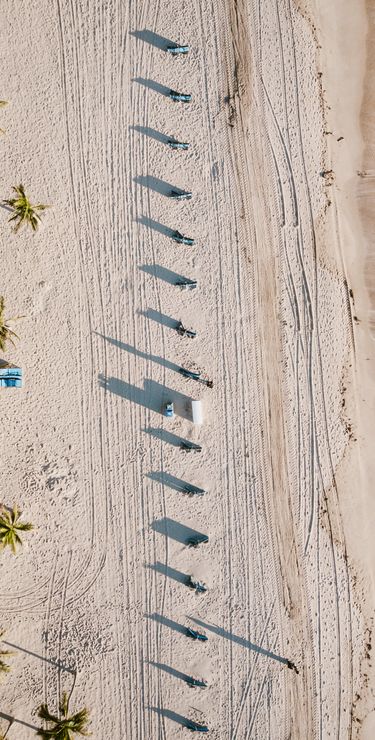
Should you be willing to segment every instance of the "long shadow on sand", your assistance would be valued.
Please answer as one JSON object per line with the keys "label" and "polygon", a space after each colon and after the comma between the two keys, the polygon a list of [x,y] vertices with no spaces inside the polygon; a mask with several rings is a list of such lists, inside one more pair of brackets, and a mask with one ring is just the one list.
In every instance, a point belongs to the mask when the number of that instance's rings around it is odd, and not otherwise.
{"label": "long shadow on sand", "polygon": [[169,196],[172,190],[179,192],[184,192],[179,188],[165,181],[150,175],[141,175],[133,178],[133,181],[137,184],[148,189],[165,196]]}
{"label": "long shadow on sand", "polygon": [[10,715],[8,715],[2,712],[0,712],[0,718],[3,719],[9,723],[9,727],[8,729],[15,723],[19,724],[23,726],[31,729],[35,731],[37,731],[39,728],[24,721],[16,718]]}
{"label": "long shadow on sand", "polygon": [[143,215],[136,218],[136,222],[167,237],[171,238],[175,232],[175,230],[168,227],[146,216]]}
{"label": "long shadow on sand", "polygon": [[27,649],[20,646],[12,643],[2,639],[2,643],[18,651],[21,651],[40,660],[49,664],[63,671],[70,673],[75,676],[76,670],[73,668],[67,666],[59,661],[55,661],[51,659],[46,658]]}
{"label": "long shadow on sand", "polygon": [[164,97],[168,97],[169,99],[171,88],[161,84],[154,80],[146,78],[139,77],[137,78],[133,78],[132,81],[137,83],[159,94]]}
{"label": "long shadow on sand", "polygon": [[219,627],[205,622],[197,618],[189,617],[195,623],[206,630],[212,632],[218,636],[225,638],[241,646],[251,650],[266,657],[287,665],[290,665],[290,660],[251,642],[250,641],[238,636]]}
{"label": "long shadow on sand", "polygon": [[[144,428],[143,431],[160,440],[175,447],[180,448],[182,443],[190,443],[190,441],[180,437],[164,429],[160,428]],[[193,450],[192,452],[186,453],[193,457]]]}
{"label": "long shadow on sand", "polygon": [[195,529],[193,529],[169,518],[166,517],[162,519],[154,521],[151,526],[154,531],[161,534],[182,544],[186,544],[191,537],[197,536],[202,537],[202,533]]}
{"label": "long shadow on sand", "polygon": [[192,484],[185,481],[167,473],[163,471],[151,471],[153,472],[147,473],[147,477],[152,480],[167,486],[172,489],[178,492],[184,492],[184,487],[187,486],[193,488]]}
{"label": "long shadow on sand", "polygon": [[156,322],[167,328],[177,330],[180,322],[160,312],[150,308],[145,311],[139,311],[140,315],[142,315],[146,318]]}
{"label": "long shadow on sand", "polygon": [[175,142],[178,140],[173,137],[160,132],[150,127],[142,126],[138,125],[134,125],[129,127],[130,130],[133,130],[141,134],[149,137],[163,144],[167,145],[170,140]]}
{"label": "long shadow on sand", "polygon": [[100,387],[107,391],[119,396],[150,410],[163,415],[166,402],[172,401],[174,404],[175,414],[185,419],[191,420],[191,400],[189,397],[147,378],[144,382],[144,390],[117,378],[100,375],[98,377]]}
{"label": "long shadow on sand", "polygon": [[108,337],[97,332],[93,332],[98,336],[105,340],[109,343],[117,347],[122,350],[126,351],[133,355],[141,358],[155,363],[175,372],[179,372],[180,366],[162,357],[149,354],[140,350],[133,346],[123,342],[114,338]]}
{"label": "long shadow on sand", "polygon": [[148,661],[149,665],[150,665],[158,669],[163,671],[168,674],[186,683],[189,680],[190,676],[179,671],[165,664],[156,662]]}
{"label": "long shadow on sand", "polygon": [[154,564],[148,565],[146,567],[151,570],[186,586],[188,581],[189,576],[186,574],[158,561]]}
{"label": "long shadow on sand", "polygon": [[191,279],[179,273],[175,273],[175,272],[168,269],[163,266],[156,264],[144,265],[140,265],[139,269],[148,274],[171,285],[175,285],[177,281],[187,281]]}
{"label": "long shadow on sand", "polygon": [[142,41],[162,50],[166,50],[168,46],[174,46],[176,42],[170,40],[154,32],[146,29],[131,31],[129,34],[137,39]]}
{"label": "long shadow on sand", "polygon": [[150,711],[154,712],[160,716],[171,720],[184,727],[188,726],[188,719],[180,715],[173,711],[167,709],[155,707],[149,707]]}
{"label": "long shadow on sand", "polygon": [[161,615],[156,613],[152,614],[146,615],[147,618],[152,620],[156,622],[177,632],[186,636],[186,628],[182,625]]}

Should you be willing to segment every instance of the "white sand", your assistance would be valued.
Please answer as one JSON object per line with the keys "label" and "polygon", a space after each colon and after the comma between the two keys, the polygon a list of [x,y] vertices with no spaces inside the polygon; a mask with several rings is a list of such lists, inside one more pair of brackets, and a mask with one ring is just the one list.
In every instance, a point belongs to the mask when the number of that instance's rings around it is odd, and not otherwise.
{"label": "white sand", "polygon": [[[360,236],[359,216],[348,208],[347,172],[361,159],[359,124],[364,56],[353,61],[353,92],[344,114],[333,94],[334,83],[346,87],[346,74],[334,77],[326,37],[345,3],[334,0],[335,17],[286,0],[197,3],[94,3],[83,0],[24,0],[21,16],[9,0],[2,5],[0,56],[0,97],[11,102],[0,114],[8,135],[1,141],[3,197],[9,197],[11,185],[22,181],[33,199],[53,204],[38,235],[12,233],[2,210],[3,289],[9,312],[28,315],[17,328],[23,340],[6,357],[25,368],[25,389],[2,392],[2,463],[0,474],[4,504],[18,503],[37,528],[16,558],[5,552],[1,558],[1,623],[17,652],[3,689],[0,715],[16,717],[8,738],[22,740],[34,736],[35,707],[46,699],[54,709],[59,691],[70,688],[77,670],[72,708],[90,707],[93,738],[152,740],[187,736],[181,718],[189,717],[209,724],[211,738],[249,740],[349,737],[355,693],[354,717],[362,722],[369,708],[363,674],[369,670],[364,655],[372,593],[367,585],[372,562],[368,547],[374,507],[366,491],[368,418],[360,411],[366,319],[354,325],[347,290],[365,296],[363,276],[348,257],[351,235]],[[191,54],[185,59],[170,59],[149,33],[192,44]],[[325,132],[332,117],[343,121],[344,139],[354,137],[347,160]],[[185,418],[185,398],[203,398],[205,422],[200,430]],[[211,390],[178,375],[180,365],[201,370],[215,382]],[[184,624],[204,628],[210,640],[200,648],[181,633]],[[208,488],[208,495],[191,499],[175,489],[175,479]],[[194,201],[176,204],[165,197],[169,184],[193,191]],[[187,529],[209,534],[209,544],[193,551],[184,545]],[[207,581],[208,594],[197,597],[181,581],[190,573]],[[194,93],[190,106],[171,102],[163,93],[170,88]],[[166,234],[176,228],[197,240],[193,248],[176,245]],[[197,291],[183,293],[170,282],[180,276],[199,279]],[[179,319],[199,332],[195,340],[181,339],[171,327]],[[364,18],[361,7],[354,16],[353,49],[360,47]],[[173,152],[164,144],[168,135],[192,143],[189,152]],[[191,439],[203,446],[203,453],[181,453],[177,439]],[[182,678],[187,674],[208,679],[207,690],[190,689]],[[177,414],[171,421],[161,415],[163,404],[174,398]],[[338,183],[329,188],[319,172],[332,167]],[[295,662],[300,674],[286,668],[286,659]],[[344,54],[336,39],[332,54]],[[353,492],[358,505],[348,506]]]}

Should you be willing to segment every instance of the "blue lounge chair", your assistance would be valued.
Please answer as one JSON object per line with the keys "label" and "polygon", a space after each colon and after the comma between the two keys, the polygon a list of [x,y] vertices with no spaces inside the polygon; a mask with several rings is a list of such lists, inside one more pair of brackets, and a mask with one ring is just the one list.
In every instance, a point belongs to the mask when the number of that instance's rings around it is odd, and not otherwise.
{"label": "blue lounge chair", "polygon": [[192,197],[192,192],[186,191],[178,191],[172,190],[169,195],[170,198],[177,200],[190,200]]}
{"label": "blue lounge chair", "polygon": [[14,367],[6,367],[4,368],[0,368],[0,387],[15,387],[19,388],[23,386],[22,377],[22,368]]}
{"label": "blue lounge chair", "polygon": [[169,97],[173,100],[178,102],[182,102],[186,103],[191,102],[192,96],[191,94],[187,94],[176,92],[178,91],[170,90]]}
{"label": "blue lounge chair", "polygon": [[194,239],[186,237],[176,230],[175,233],[174,231],[171,238],[178,243],[190,246],[194,246],[195,242]]}
{"label": "blue lounge chair", "polygon": [[166,50],[169,53],[173,55],[183,54],[187,54],[189,51],[189,46],[187,45],[183,46],[175,45],[173,46],[168,46]]}
{"label": "blue lounge chair", "polygon": [[168,140],[168,146],[173,149],[179,149],[186,150],[189,148],[190,144],[185,142],[181,142],[172,140]]}

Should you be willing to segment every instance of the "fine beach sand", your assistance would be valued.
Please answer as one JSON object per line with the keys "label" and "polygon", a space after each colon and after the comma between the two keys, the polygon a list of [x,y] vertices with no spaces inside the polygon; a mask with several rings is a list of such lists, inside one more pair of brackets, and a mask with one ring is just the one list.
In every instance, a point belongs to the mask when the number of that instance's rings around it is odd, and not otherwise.
{"label": "fine beach sand", "polygon": [[[12,721],[8,740],[27,740],[35,735],[37,706],[45,700],[55,712],[59,694],[74,687],[70,709],[89,708],[94,739],[163,740],[187,736],[186,718],[207,724],[216,740],[374,738],[372,643],[375,563],[372,441],[374,410],[374,260],[372,195],[374,187],[373,64],[374,14],[369,4],[344,0],[224,0],[152,3],[22,0],[22,15],[14,12],[14,0],[4,0],[0,12],[0,98],[10,101],[1,111],[2,198],[10,198],[11,186],[22,182],[33,201],[52,204],[38,233],[12,233],[5,208],[1,210],[2,289],[9,315],[24,315],[15,328],[22,340],[5,357],[25,370],[24,390],[2,390],[1,501],[7,506],[17,503],[37,529],[26,535],[19,555],[0,554],[1,627],[15,656],[1,687],[0,732]],[[200,371],[215,383],[212,390],[177,373],[180,366]],[[163,50],[170,40],[192,45],[186,58],[171,59]],[[189,400],[203,399],[204,425],[195,428],[189,417]],[[207,583],[208,593],[197,597],[185,586],[190,573]],[[199,646],[184,635],[186,625],[204,631],[210,639]],[[193,201],[172,202],[167,195],[173,187],[193,191]],[[178,245],[169,238],[175,228],[196,240],[194,247]],[[188,106],[167,99],[170,88],[194,95]],[[174,328],[178,320],[198,331],[194,341],[179,336]],[[209,544],[188,549],[186,539],[196,532],[209,535]],[[198,279],[198,289],[185,293],[173,284],[183,277]],[[207,489],[205,497],[188,497],[180,491],[186,483]],[[166,145],[169,137],[192,144],[188,152],[174,152]],[[202,453],[180,451],[181,439],[201,444]],[[188,687],[186,676],[207,679],[205,691]],[[176,417],[165,419],[162,406],[173,399]]]}

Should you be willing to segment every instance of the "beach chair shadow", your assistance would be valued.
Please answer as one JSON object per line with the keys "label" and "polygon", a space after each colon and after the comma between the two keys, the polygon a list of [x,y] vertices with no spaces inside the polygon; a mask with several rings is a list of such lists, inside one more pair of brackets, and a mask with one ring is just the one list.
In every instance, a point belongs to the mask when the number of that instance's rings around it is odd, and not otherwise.
{"label": "beach chair shadow", "polygon": [[168,46],[174,46],[175,42],[152,31],[147,29],[131,31],[130,34],[133,37],[159,49],[166,50]]}
{"label": "beach chair shadow", "polygon": [[129,126],[129,130],[133,130],[139,133],[155,140],[163,144],[167,145],[169,141],[178,141],[173,137],[169,136],[154,129],[150,127],[143,126],[137,125]]}
{"label": "beach chair shadow", "polygon": [[160,223],[149,217],[143,215],[136,218],[135,221],[140,224],[161,234],[171,238],[175,232],[175,230]]}
{"label": "beach chair shadow", "polygon": [[149,709],[157,714],[161,717],[167,718],[184,727],[186,727],[188,722],[187,718],[180,715],[173,711],[167,709],[155,707],[149,707]]}
{"label": "beach chair shadow", "polygon": [[104,376],[100,374],[98,378],[100,387],[106,391],[119,396],[150,410],[163,415],[165,403],[169,401],[173,402],[176,415],[186,419],[191,420],[190,401],[188,397],[154,381],[146,379],[144,382],[144,389],[137,387],[118,378]]}
{"label": "beach chair shadow", "polygon": [[138,313],[146,318],[156,322],[167,328],[176,330],[181,322],[151,308],[150,308],[145,311],[141,311]]}
{"label": "beach chair shadow", "polygon": [[163,471],[151,471],[153,472],[147,473],[147,477],[152,480],[168,487],[180,493],[184,492],[184,486],[191,486],[191,484],[170,474]]}
{"label": "beach chair shadow", "polygon": [[165,564],[158,561],[157,563],[151,564],[146,565],[147,568],[157,573],[173,580],[180,584],[187,585],[188,580],[189,576],[186,574]]}
{"label": "beach chair shadow", "polygon": [[185,636],[186,636],[186,630],[185,626],[178,623],[162,615],[156,613],[152,614],[146,614],[145,616],[150,619],[161,625],[169,628]]}
{"label": "beach chair shadow", "polygon": [[146,78],[139,77],[137,78],[133,78],[132,81],[138,83],[146,88],[151,90],[164,97],[170,98],[170,92],[171,88],[165,86],[157,82],[157,81]]}
{"label": "beach chair shadow", "polygon": [[149,175],[141,175],[133,178],[133,181],[137,184],[148,189],[165,196],[169,196],[171,191],[174,190],[179,192],[180,190],[177,186],[173,186],[173,185],[159,178]]}
{"label": "beach chair shadow", "polygon": [[176,281],[186,281],[190,279],[181,274],[170,270],[169,269],[157,264],[152,264],[150,265],[140,265],[139,269],[148,274],[171,285],[175,285]]}
{"label": "beach chair shadow", "polygon": [[167,664],[154,662],[152,661],[148,661],[148,664],[164,672],[173,677],[186,683],[189,679],[189,675],[182,672],[178,670],[173,668]]}
{"label": "beach chair shadow", "polygon": [[202,538],[203,534],[198,531],[182,524],[169,518],[166,517],[159,520],[154,520],[151,526],[154,531],[178,542],[184,545],[192,537],[198,536]]}
{"label": "beach chair shadow", "polygon": [[155,438],[160,440],[175,447],[180,448],[182,443],[190,442],[189,441],[162,428],[150,428],[152,427],[143,429],[145,433],[149,434]]}

